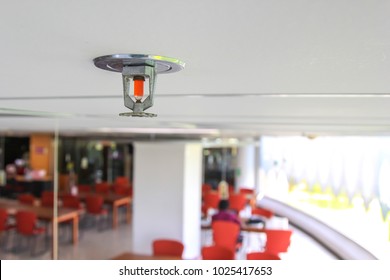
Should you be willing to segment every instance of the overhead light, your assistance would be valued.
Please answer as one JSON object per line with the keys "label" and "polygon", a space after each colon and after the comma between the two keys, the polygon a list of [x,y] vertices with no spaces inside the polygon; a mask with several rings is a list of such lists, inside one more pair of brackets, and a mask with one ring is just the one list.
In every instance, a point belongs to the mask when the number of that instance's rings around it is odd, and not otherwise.
{"label": "overhead light", "polygon": [[[153,99],[157,74],[170,73],[176,72],[182,70],[186,64],[178,59],[163,56],[140,54],[114,54],[112,55],[101,56],[93,59],[95,66],[104,70],[122,73],[123,84],[124,106],[133,111],[118,114],[121,116],[146,117],[155,117],[158,115],[151,113],[144,113],[145,110],[153,106]],[[145,88],[145,82],[149,86]]]}

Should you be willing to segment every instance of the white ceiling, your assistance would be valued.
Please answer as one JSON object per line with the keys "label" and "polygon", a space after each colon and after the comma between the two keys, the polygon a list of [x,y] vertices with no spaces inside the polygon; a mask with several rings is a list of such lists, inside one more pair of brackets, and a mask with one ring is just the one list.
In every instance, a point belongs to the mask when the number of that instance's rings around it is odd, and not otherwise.
{"label": "white ceiling", "polygon": [[[390,135],[390,2],[378,0],[316,0],[200,0],[194,1],[176,0],[160,1],[106,0],[65,0],[61,1],[45,0],[0,0],[0,114],[0,132],[15,131],[52,131],[57,125],[61,132],[83,133],[94,132],[121,134],[126,133],[182,133],[186,136],[210,133],[215,136],[242,137],[265,135]],[[121,74],[97,69],[92,62],[95,57],[117,53],[161,55],[178,58],[186,63],[185,69],[180,72],[158,76],[154,104],[147,112],[157,113],[158,117],[153,119],[118,117],[119,113],[128,111],[123,104]],[[32,117],[36,112],[41,117]]]}

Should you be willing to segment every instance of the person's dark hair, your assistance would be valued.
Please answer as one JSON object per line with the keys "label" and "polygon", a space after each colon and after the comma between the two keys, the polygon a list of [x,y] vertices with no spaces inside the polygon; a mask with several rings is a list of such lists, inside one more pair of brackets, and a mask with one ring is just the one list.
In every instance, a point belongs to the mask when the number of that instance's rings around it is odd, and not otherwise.
{"label": "person's dark hair", "polygon": [[229,201],[227,200],[220,200],[219,203],[218,207],[220,211],[221,210],[227,210],[229,207]]}

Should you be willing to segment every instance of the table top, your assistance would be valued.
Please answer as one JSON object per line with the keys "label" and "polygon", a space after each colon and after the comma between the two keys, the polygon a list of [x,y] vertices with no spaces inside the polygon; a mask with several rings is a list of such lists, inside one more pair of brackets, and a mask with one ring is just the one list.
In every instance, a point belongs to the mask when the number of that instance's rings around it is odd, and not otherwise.
{"label": "table top", "polygon": [[[34,212],[37,216],[38,218],[45,219],[53,219],[53,208],[34,205],[23,204],[16,200],[1,198],[0,199],[0,208],[2,208],[7,209],[8,213],[12,215],[16,214],[17,211],[21,210],[25,210]],[[74,214],[78,214],[82,212],[81,210],[73,209],[69,208],[59,207],[58,210],[58,217]]]}
{"label": "table top", "polygon": [[[264,223],[247,223],[248,219],[241,219],[241,231],[252,232],[263,232],[266,227],[265,225],[265,221]],[[202,223],[201,228],[203,230],[210,230],[211,228],[211,222]]]}
{"label": "table top", "polygon": [[[84,193],[86,192],[81,192],[76,195],[76,196],[82,200],[84,200],[90,195],[98,195],[102,196],[105,202],[113,202],[117,200],[121,200],[123,199],[128,201],[131,202],[131,196],[129,196],[121,195],[110,192],[105,194],[103,193],[90,192]],[[60,197],[70,193],[60,192],[59,191],[59,195]]]}

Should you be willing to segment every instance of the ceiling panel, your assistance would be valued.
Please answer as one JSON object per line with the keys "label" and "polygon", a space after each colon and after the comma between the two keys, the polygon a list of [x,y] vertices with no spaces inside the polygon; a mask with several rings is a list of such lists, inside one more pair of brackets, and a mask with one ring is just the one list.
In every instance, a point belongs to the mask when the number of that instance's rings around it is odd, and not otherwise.
{"label": "ceiling panel", "polygon": [[[57,120],[49,117],[58,117],[61,130],[71,132],[99,131],[103,128],[111,128],[113,133],[123,128],[184,128],[189,129],[202,128],[213,129],[223,136],[251,137],[265,134],[280,135],[303,135],[313,133],[321,135],[388,135],[390,91],[390,38],[388,31],[390,27],[390,3],[386,1],[343,0],[335,2],[323,0],[317,1],[302,0],[292,1],[239,0],[195,1],[139,1],[127,0],[95,1],[3,0],[0,12],[0,109],[0,131],[19,130],[50,131]],[[126,110],[123,105],[121,75],[96,68],[93,64],[93,58],[114,53],[143,53],[176,57],[187,63],[185,69],[177,73],[158,76],[154,106],[147,111],[158,113],[157,119],[121,118],[117,114]],[[25,112],[26,117],[14,116],[8,110],[25,110],[45,113],[43,118],[32,118],[30,112]]]}

